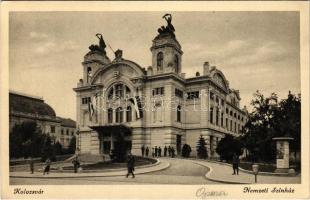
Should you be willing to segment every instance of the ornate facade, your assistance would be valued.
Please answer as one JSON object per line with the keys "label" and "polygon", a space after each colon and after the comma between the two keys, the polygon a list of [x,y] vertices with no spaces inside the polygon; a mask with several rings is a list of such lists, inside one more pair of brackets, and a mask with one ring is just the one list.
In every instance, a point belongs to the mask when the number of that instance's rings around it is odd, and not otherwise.
{"label": "ornate facade", "polygon": [[79,128],[79,147],[82,154],[92,154],[97,155],[106,154],[118,144],[119,136],[126,140],[126,146],[135,154],[140,154],[140,150],[143,145],[150,148],[155,147],[173,146],[178,154],[185,143],[190,145],[192,149],[192,155],[196,155],[196,145],[201,134],[206,140],[209,157],[216,157],[215,149],[218,141],[227,134],[238,135],[246,122],[246,110],[239,107],[240,98],[239,91],[230,88],[229,83],[221,71],[207,62],[203,63],[203,74],[197,73],[195,77],[186,78],[182,70],[182,57],[183,53],[181,45],[176,38],[174,28],[171,23],[171,15],[167,14],[165,18],[168,26],[158,29],[158,35],[154,38],[150,50],[152,54],[152,66],[144,68],[132,61],[123,58],[121,49],[115,52],[115,57],[112,61],[106,56],[104,40],[97,35],[100,41],[99,45],[90,45],[90,51],[86,54],[82,63],[83,67],[83,77],[74,90],[77,96],[77,121]]}

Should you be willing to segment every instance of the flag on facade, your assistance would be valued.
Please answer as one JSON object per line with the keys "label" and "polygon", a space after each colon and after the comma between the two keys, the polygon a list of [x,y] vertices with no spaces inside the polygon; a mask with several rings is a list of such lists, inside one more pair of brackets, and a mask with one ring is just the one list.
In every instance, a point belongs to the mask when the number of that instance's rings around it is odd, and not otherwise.
{"label": "flag on facade", "polygon": [[89,117],[90,121],[92,121],[92,117],[94,113],[94,107],[91,101],[88,102],[88,107]]}
{"label": "flag on facade", "polygon": [[134,106],[135,110],[137,114],[137,119],[142,118],[142,114],[141,111],[142,113],[141,107],[141,103],[139,103],[140,99],[139,100],[139,96],[136,96],[134,99],[134,97],[129,99],[129,100]]}

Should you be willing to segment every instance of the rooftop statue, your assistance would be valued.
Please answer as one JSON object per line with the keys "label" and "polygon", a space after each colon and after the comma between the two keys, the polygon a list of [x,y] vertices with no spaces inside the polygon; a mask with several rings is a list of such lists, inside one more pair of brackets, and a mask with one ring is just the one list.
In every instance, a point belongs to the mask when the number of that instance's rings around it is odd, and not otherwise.
{"label": "rooftop statue", "polygon": [[174,37],[175,37],[175,33],[174,35],[175,30],[174,27],[171,22],[172,20],[172,15],[170,14],[166,14],[161,18],[163,18],[167,21],[167,25],[166,27],[164,26],[160,26],[162,27],[158,29],[159,36],[160,35],[165,34],[169,34],[173,36]]}
{"label": "rooftop statue", "polygon": [[95,45],[93,44],[90,46],[89,47],[90,50],[93,51],[99,51],[105,54],[106,54],[105,47],[106,49],[106,45],[103,39],[103,38],[102,34],[98,33],[97,32],[96,36],[99,40],[99,45]]}

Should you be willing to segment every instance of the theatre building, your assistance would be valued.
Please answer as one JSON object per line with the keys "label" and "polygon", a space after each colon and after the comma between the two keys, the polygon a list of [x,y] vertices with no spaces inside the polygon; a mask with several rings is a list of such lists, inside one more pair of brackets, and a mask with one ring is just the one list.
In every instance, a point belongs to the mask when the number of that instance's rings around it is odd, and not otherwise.
{"label": "theatre building", "polygon": [[[209,157],[216,157],[215,149],[220,139],[227,134],[238,136],[247,119],[247,112],[245,108],[241,109],[239,103],[241,98],[238,90],[230,88],[229,83],[221,71],[207,62],[202,63],[203,73],[187,79],[182,71],[182,48],[176,37],[174,28],[171,22],[171,16],[166,17],[167,26],[162,26],[153,40],[150,49],[152,66],[143,67],[133,61],[126,59],[121,50],[116,50],[114,58],[110,59],[107,55],[105,50],[106,46],[101,34],[97,34],[99,45],[90,45],[90,50],[84,57],[82,64],[83,68],[83,77],[74,89],[76,93],[77,125],[79,129],[78,145],[81,154],[88,154],[99,155],[108,154],[110,150],[116,148],[120,139],[125,140],[126,148],[135,154],[140,155],[142,146],[151,148],[156,147],[172,146],[179,155],[184,144],[189,144],[192,149],[192,156],[196,155],[196,147],[198,139],[202,135],[206,140]],[[144,55],[136,56],[149,56],[147,51]]]}
{"label": "theatre building", "polygon": [[42,97],[26,94],[19,92],[13,91],[9,91],[9,131],[11,132],[15,125],[21,124],[24,122],[36,122],[37,126],[41,129],[42,133],[50,135],[53,142],[59,142],[63,147],[67,148],[70,144],[70,140],[75,136],[76,132],[76,122],[71,119],[67,118],[58,117],[52,107],[44,101]]}

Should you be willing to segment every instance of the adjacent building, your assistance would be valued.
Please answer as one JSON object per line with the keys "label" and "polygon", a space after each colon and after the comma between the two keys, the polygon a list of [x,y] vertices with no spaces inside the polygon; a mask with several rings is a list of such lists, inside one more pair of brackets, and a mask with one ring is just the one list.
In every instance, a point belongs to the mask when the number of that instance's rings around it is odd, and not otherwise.
{"label": "adjacent building", "polygon": [[55,111],[51,106],[44,102],[44,98],[13,91],[9,91],[9,126],[10,132],[16,124],[20,124],[26,121],[35,121],[44,134],[48,134],[51,136],[54,142],[60,142],[65,149],[69,144],[71,139],[76,133],[76,122],[71,119],[67,119],[59,117],[57,117]]}
{"label": "adjacent building", "polygon": [[90,50],[84,57],[82,64],[83,68],[83,77],[74,89],[76,96],[77,122],[79,129],[79,148],[82,154],[92,154],[96,155],[107,154],[112,149],[117,147],[119,138],[125,139],[127,148],[135,154],[140,154],[142,146],[156,147],[172,146],[178,154],[185,143],[190,145],[192,149],[192,155],[196,155],[196,147],[198,139],[202,135],[206,140],[209,157],[216,157],[215,149],[219,141],[227,134],[238,136],[247,119],[247,112],[245,108],[240,108],[240,95],[239,91],[231,88],[228,81],[219,69],[208,62],[202,63],[203,73],[187,79],[182,71],[182,59],[183,53],[182,48],[176,37],[174,28],[171,22],[171,16],[166,16],[167,26],[158,29],[158,33],[153,40],[150,49],[152,56],[152,65],[144,68],[135,62],[124,58],[122,50],[117,50],[112,61],[106,54],[104,41],[101,35],[97,34],[99,45],[90,45]]}

